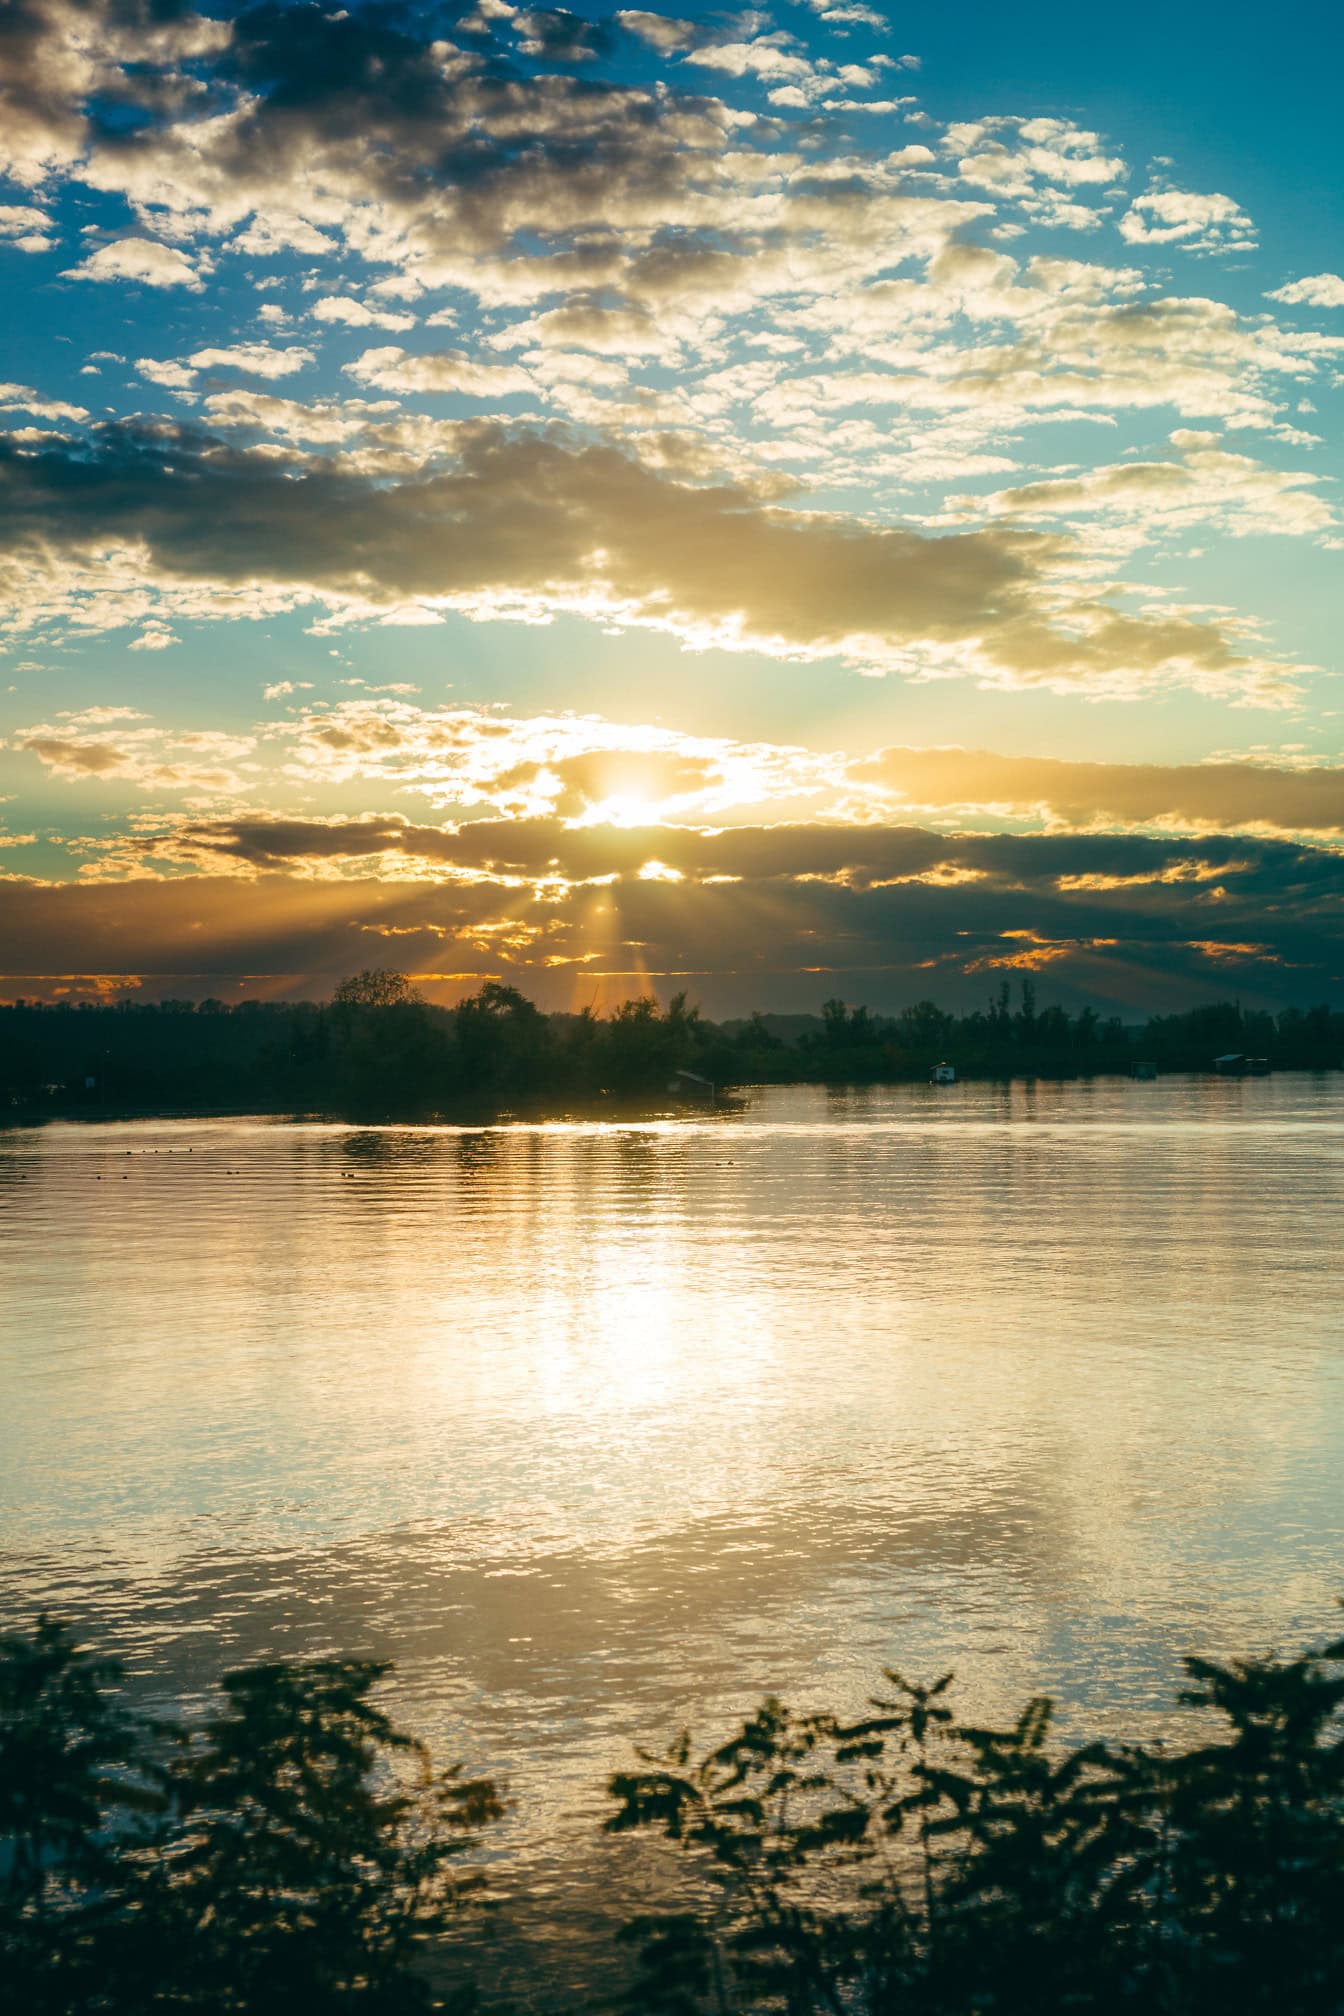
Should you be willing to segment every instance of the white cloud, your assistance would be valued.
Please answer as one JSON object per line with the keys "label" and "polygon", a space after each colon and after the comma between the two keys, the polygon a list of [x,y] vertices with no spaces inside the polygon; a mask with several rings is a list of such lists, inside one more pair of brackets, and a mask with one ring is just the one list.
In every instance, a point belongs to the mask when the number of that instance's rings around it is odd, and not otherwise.
{"label": "white cloud", "polygon": [[1306,305],[1318,307],[1344,307],[1344,277],[1331,273],[1321,273],[1306,277],[1269,293],[1266,298],[1290,305]]}
{"label": "white cloud", "polygon": [[618,10],[615,18],[622,26],[663,54],[682,53],[695,47],[703,32],[694,21],[658,14],[650,10]]}
{"label": "white cloud", "polygon": [[12,248],[27,253],[39,253],[53,249],[56,241],[51,234],[52,227],[51,220],[44,211],[33,206],[0,204],[0,238]]}
{"label": "white cloud", "polygon": [[354,328],[376,327],[391,331],[402,331],[415,327],[416,317],[408,313],[370,308],[364,303],[349,296],[324,295],[314,302],[308,312],[312,319],[329,324],[340,324]]}
{"label": "white cloud", "polygon": [[686,58],[689,63],[737,78],[752,76],[771,83],[794,84],[802,88],[823,89],[826,80],[822,72],[830,68],[798,53],[795,39],[781,30],[747,40],[715,43],[689,51]]}
{"label": "white cloud", "polygon": [[1171,190],[1150,191],[1135,198],[1128,212],[1119,221],[1120,234],[1130,244],[1175,244],[1188,251],[1213,252],[1251,250],[1256,246],[1255,226],[1232,198],[1222,194]]}
{"label": "white cloud", "polygon": [[338,250],[338,240],[300,215],[277,204],[268,204],[258,208],[248,227],[228,242],[226,250],[262,257],[273,257],[290,251],[307,256],[329,254]]}
{"label": "white cloud", "polygon": [[[828,24],[842,28],[850,26],[866,26],[884,33],[889,31],[890,23],[883,14],[857,0],[805,0],[811,11]],[[918,58],[901,58],[902,64],[918,67]]]}
{"label": "white cloud", "polygon": [[949,125],[942,139],[943,151],[955,157],[959,179],[1019,205],[1036,221],[1058,228],[1092,229],[1100,219],[1095,204],[1079,200],[1079,192],[1122,181],[1128,172],[1122,156],[1106,152],[1100,135],[1060,118],[1000,115]]}
{"label": "white cloud", "polygon": [[191,388],[194,382],[195,373],[185,365],[169,360],[159,360],[146,357],[135,359],[135,368],[141,379],[167,390],[184,393]]}
{"label": "white cloud", "polygon": [[272,380],[292,375],[315,362],[313,350],[295,345],[280,348],[264,343],[244,343],[226,347],[205,348],[191,354],[187,361],[193,372],[227,368]]}
{"label": "white cloud", "polygon": [[88,411],[84,407],[48,398],[30,387],[12,383],[0,383],[0,410],[23,410],[37,418],[58,421],[83,422],[89,418]]}
{"label": "white cloud", "polygon": [[1335,509],[1323,490],[1326,479],[1313,472],[1274,469],[1258,459],[1226,450],[1213,432],[1178,429],[1170,438],[1181,459],[1131,460],[1029,483],[988,495],[950,499],[955,522],[984,517],[1011,517],[1027,523],[1093,517],[1103,524],[1102,545],[1121,554],[1167,533],[1184,533],[1196,525],[1218,524],[1229,536],[1278,535],[1331,539],[1338,525]]}
{"label": "white cloud", "polygon": [[128,282],[158,289],[181,287],[196,293],[202,292],[204,283],[196,264],[178,249],[155,240],[129,238],[114,241],[100,248],[75,267],[64,270],[61,277],[98,282]]}
{"label": "white cloud", "polygon": [[415,393],[457,393],[473,397],[494,397],[535,390],[534,380],[519,367],[478,363],[465,352],[452,350],[414,356],[397,346],[385,346],[365,351],[344,369],[359,382],[394,392]]}
{"label": "white cloud", "polygon": [[203,408],[211,426],[240,428],[282,440],[321,446],[340,445],[371,428],[380,418],[398,411],[398,401],[320,401],[310,404],[249,389],[240,388],[206,397]]}

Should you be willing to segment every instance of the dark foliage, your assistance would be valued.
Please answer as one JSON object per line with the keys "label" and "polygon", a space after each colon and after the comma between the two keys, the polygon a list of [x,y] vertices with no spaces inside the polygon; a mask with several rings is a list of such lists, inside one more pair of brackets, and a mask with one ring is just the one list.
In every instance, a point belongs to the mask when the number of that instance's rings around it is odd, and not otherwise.
{"label": "dark foliage", "polygon": [[394,2016],[450,2006],[429,1992],[418,1960],[429,1937],[442,1946],[460,1906],[477,1893],[480,1878],[456,1876],[455,1862],[502,1809],[493,1784],[432,1770],[424,1750],[369,1699],[386,1666],[347,1659],[260,1666],[223,1676],[221,1705],[204,1723],[167,1728],[135,1723],[118,1705],[119,1668],[77,1649],[65,1628],[43,1617],[32,1634],[0,1640],[0,1965],[15,2008],[35,2016],[128,2016],[143,2010],[199,2011],[204,2016],[332,2016],[339,2012]]}
{"label": "dark foliage", "polygon": [[1281,2016],[1325,2016],[1344,2007],[1344,1640],[1289,1660],[1189,1661],[1184,1705],[1216,1710],[1223,1720],[1217,1739],[1185,1751],[1091,1744],[1070,1751],[1051,1743],[1051,1702],[1034,1699],[1009,1729],[987,1730],[958,1724],[949,1704],[950,1675],[926,1688],[889,1673],[890,1690],[862,1720],[796,1715],[768,1700],[733,1739],[696,1759],[688,1737],[613,1779],[611,1831],[650,1830],[674,1845],[692,1872],[692,1902],[624,1928],[641,1964],[628,2007],[684,2016],[787,2012],[787,2016],[973,2016],[1118,2016],[1131,2010],[1202,2016],[1274,2009]]}
{"label": "dark foliage", "polygon": [[762,1017],[715,1026],[678,993],[664,1011],[651,996],[624,1002],[609,1015],[545,1015],[515,988],[491,981],[451,1010],[424,1002],[404,975],[377,968],[342,981],[329,1005],[189,1002],[0,1006],[0,1106],[16,1118],[47,1112],[153,1109],[295,1110],[372,1113],[493,1112],[522,1105],[579,1105],[604,1098],[667,1104],[675,1072],[688,1072],[716,1087],[769,1082],[874,1083],[924,1078],[943,1059],[963,1078],[1074,1077],[1129,1071],[1140,1058],[1163,1070],[1207,1070],[1226,1052],[1262,1059],[1268,1068],[1337,1069],[1344,1063],[1344,1013],[1323,1007],[1271,1016],[1226,1002],[1154,1019],[1140,1029],[1055,1005],[1038,1010],[1033,984],[1024,980],[1016,1009],[1005,982],[985,1009],[957,1017],[925,1000],[889,1018],[830,999],[819,1017]]}
{"label": "dark foliage", "polygon": [[[1055,1743],[1049,1700],[1033,1699],[1009,1728],[983,1729],[956,1719],[949,1675],[926,1687],[894,1673],[862,1717],[796,1713],[770,1698],[726,1741],[699,1755],[687,1735],[612,1779],[608,1833],[654,1836],[676,1855],[666,1908],[618,1928],[632,1967],[622,2006],[655,2016],[1148,2016],[1228,2016],[1229,2011],[1328,2016],[1344,2006],[1344,1639],[1289,1659],[1186,1662],[1185,1710],[1217,1723],[1188,1747]],[[32,1633],[0,1641],[0,1967],[10,2007],[39,2016],[135,2016],[154,2009],[236,2016],[387,2016],[473,2007],[469,1902],[481,1878],[456,1874],[459,1860],[502,1809],[491,1783],[440,1773],[371,1698],[387,1667],[349,1659],[253,1667],[224,1677],[219,1705],[204,1722],[167,1728],[134,1721],[118,1704],[118,1668],[77,1648],[63,1626],[42,1618]],[[570,1983],[576,2002],[545,1979],[529,2008],[611,2007]]]}

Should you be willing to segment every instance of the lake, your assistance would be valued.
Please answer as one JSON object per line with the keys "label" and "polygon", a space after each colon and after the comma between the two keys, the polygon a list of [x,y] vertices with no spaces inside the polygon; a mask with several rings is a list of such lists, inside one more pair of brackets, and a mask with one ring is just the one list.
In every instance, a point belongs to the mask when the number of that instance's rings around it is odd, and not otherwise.
{"label": "lake", "polygon": [[761,1091],[732,1111],[639,1124],[370,1127],[243,1119],[64,1124],[0,1133],[0,1447],[5,1538],[0,1607],[11,1623],[48,1604],[122,1653],[140,1683],[194,1695],[231,1661],[326,1650],[396,1658],[399,1711],[441,1754],[508,1773],[536,1896],[559,1884],[591,1831],[605,1773],[687,1721],[715,1737],[763,1691],[853,1707],[887,1662],[926,1677],[955,1665],[967,1709],[1006,1714],[1037,1688],[1058,1694],[1067,1730],[1149,1733],[1173,1694],[1181,1651],[1245,1651],[1333,1629],[1344,1580],[1344,1076]]}

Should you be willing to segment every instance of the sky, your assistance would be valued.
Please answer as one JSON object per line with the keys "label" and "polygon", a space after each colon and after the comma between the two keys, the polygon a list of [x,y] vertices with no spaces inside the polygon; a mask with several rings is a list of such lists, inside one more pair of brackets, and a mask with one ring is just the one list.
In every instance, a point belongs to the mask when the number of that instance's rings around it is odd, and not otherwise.
{"label": "sky", "polygon": [[0,998],[322,997],[345,972],[389,965],[448,1002],[497,977],[560,1009],[685,988],[714,1015],[815,1008],[831,994],[886,1011],[922,997],[965,1008],[1026,977],[1044,997],[1134,1016],[1229,996],[1272,1007],[1344,996],[1344,738],[1339,619],[1344,568],[1344,166],[1335,92],[1344,34],[1336,7],[1219,5],[877,7],[866,0],[781,0],[771,9],[279,4],[198,12],[173,0],[6,0],[0,34]]}

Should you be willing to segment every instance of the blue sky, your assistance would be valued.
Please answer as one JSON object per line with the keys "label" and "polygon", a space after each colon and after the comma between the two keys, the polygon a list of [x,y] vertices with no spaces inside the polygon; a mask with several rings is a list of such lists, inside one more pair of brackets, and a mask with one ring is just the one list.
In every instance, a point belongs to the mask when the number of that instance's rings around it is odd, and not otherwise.
{"label": "blue sky", "polygon": [[320,992],[352,965],[404,965],[441,999],[504,975],[555,1005],[689,983],[710,1008],[976,997],[1001,976],[1044,971],[1057,993],[1132,1010],[1224,992],[1273,1001],[1327,997],[1339,984],[1338,852],[1344,817],[1338,641],[1344,269],[1335,11],[1212,7],[887,9],[858,0],[784,0],[770,11],[277,6],[212,12],[125,0],[18,0],[0,25],[0,267],[10,304],[1,387],[0,988],[11,993]]}

